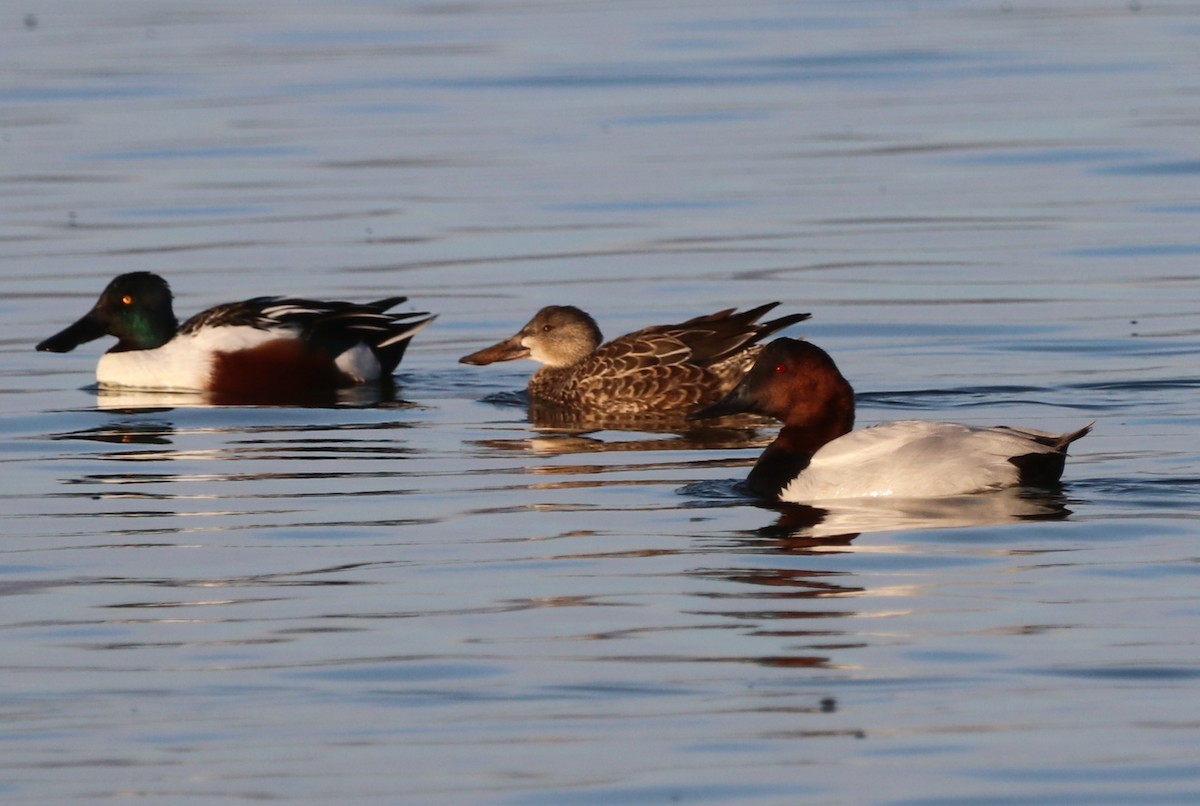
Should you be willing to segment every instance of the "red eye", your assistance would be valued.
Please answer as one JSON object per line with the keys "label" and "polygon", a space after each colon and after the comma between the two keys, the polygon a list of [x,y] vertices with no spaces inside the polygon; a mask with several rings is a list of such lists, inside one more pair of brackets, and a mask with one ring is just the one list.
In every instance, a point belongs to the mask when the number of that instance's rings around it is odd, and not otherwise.
{"label": "red eye", "polygon": [[131,305],[133,301],[133,297],[127,294],[122,297],[122,303],[125,305]]}
{"label": "red eye", "polygon": [[775,366],[774,371],[777,374],[782,374],[786,372],[788,368],[785,364],[781,363]]}

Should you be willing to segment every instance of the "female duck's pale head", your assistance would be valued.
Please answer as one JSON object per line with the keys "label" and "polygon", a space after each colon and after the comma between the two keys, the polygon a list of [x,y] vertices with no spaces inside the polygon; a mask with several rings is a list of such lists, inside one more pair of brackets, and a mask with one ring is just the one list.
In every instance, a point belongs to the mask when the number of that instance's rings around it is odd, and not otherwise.
{"label": "female duck's pale head", "polygon": [[117,338],[118,342],[109,352],[156,349],[172,339],[179,326],[173,311],[171,290],[164,279],[150,272],[133,272],[118,276],[108,284],[91,310],[73,324],[37,345],[38,351],[69,352],[79,345],[109,334]]}
{"label": "female duck's pale head", "polygon": [[511,337],[460,359],[461,363],[484,365],[499,361],[530,358],[552,368],[568,367],[578,363],[592,353],[601,343],[602,335],[593,318],[585,312],[573,306],[548,306],[541,309],[524,327]]}

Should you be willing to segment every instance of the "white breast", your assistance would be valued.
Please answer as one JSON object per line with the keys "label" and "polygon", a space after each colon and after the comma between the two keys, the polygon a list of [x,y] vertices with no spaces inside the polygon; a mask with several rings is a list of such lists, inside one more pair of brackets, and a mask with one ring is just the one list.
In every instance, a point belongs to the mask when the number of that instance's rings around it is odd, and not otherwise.
{"label": "white breast", "polygon": [[1018,484],[1018,467],[1008,461],[1010,457],[1052,450],[1013,431],[925,421],[897,421],[854,431],[827,444],[817,451],[808,467],[781,492],[780,500],[792,502],[808,502],[825,499],[885,496],[922,498],[956,495],[997,489]]}
{"label": "white breast", "polygon": [[267,331],[250,327],[229,327],[205,328],[196,332],[177,336],[162,347],[151,350],[136,350],[104,354],[97,365],[97,382],[104,387],[116,387],[196,391],[206,389],[210,380],[213,352],[232,352],[257,346],[267,341],[288,335],[286,331]]}

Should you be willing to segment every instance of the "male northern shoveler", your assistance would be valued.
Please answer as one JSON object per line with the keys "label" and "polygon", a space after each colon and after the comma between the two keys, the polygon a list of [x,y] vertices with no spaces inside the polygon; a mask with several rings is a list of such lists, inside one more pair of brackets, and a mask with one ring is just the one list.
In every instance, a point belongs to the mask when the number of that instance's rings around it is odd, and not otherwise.
{"label": "male northern shoveler", "polygon": [[827,499],[884,496],[923,498],[956,495],[1023,485],[1049,486],[1057,482],[1063,472],[1067,447],[1090,431],[1092,423],[1065,435],[1012,427],[976,427],[951,423],[908,420],[892,422],[854,431],[854,392],[827,353],[811,343],[781,338],[767,345],[743,380],[721,401],[688,417],[699,418],[751,411],[773,416],[785,423],[779,435],[760,457],[745,483],[750,491],[764,498],[804,503]]}
{"label": "male northern shoveler", "polygon": [[262,297],[215,306],[196,315],[179,325],[173,310],[171,289],[163,278],[147,271],[120,275],[109,283],[91,310],[72,325],[37,345],[37,351],[65,352],[107,334],[117,338],[119,342],[101,357],[96,370],[100,386],[163,390],[200,391],[233,396],[267,394],[278,398],[301,397],[306,393],[389,379],[414,335],[436,318],[424,313],[386,313],[388,309],[406,300],[401,296],[363,304],[284,297]]}
{"label": "male northern shoveler", "polygon": [[519,332],[499,343],[461,358],[462,363],[481,365],[527,357],[544,364],[533,375],[528,385],[529,397],[577,410],[593,410],[615,415],[684,410],[715,401],[733,387],[761,349],[760,340],[784,328],[809,318],[809,313],[790,314],[761,324],[756,321],[780,303],[774,302],[739,313],[734,307],[677,324],[648,327],[603,344],[600,330],[591,316],[574,306],[551,306],[541,309]]}

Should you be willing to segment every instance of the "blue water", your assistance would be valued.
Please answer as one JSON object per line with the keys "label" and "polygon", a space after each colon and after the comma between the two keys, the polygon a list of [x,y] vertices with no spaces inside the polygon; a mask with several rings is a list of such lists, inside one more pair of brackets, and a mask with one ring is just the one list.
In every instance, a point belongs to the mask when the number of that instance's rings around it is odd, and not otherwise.
{"label": "blue water", "polygon": [[[1200,802],[1196,568],[1200,505],[1196,237],[1195,77],[1200,74],[1200,11],[1184,4],[760,2],[706,6],[665,0],[630,4],[131,4],[34,8],[0,32],[5,61],[0,257],[0,464],[0,607],[4,801],[548,803],[1178,804]],[[793,330],[828,349],[857,389],[860,424],[909,416],[1068,430],[1095,419],[1095,431],[1074,447],[1061,492],[783,509],[747,501],[735,486],[772,435],[766,426],[703,432],[584,428],[529,418],[521,397],[529,362],[468,368],[456,358],[514,332],[541,304],[580,304],[607,335],[770,299],[814,317]],[[395,399],[364,392],[325,408],[209,408],[192,399],[100,394],[91,384],[101,341],[63,356],[31,347],[79,316],[113,275],[154,270],[171,280],[182,316],[230,299],[285,292],[363,300],[405,293],[412,308],[441,314],[404,358]]]}

